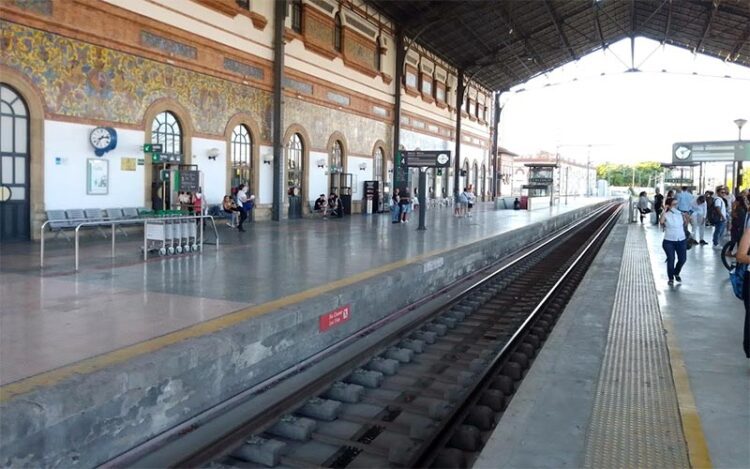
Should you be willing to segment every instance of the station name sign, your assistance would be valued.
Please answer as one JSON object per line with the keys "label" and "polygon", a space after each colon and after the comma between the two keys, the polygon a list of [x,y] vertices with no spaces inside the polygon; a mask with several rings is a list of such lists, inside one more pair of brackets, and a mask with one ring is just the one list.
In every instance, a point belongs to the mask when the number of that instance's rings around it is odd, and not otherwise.
{"label": "station name sign", "polygon": [[531,177],[527,179],[530,184],[550,184],[554,183],[552,178],[540,177]]}
{"label": "station name sign", "polygon": [[404,150],[400,152],[402,159],[402,165],[408,167],[425,167],[446,168],[450,166],[451,152],[446,150],[435,150],[437,151],[427,150],[423,151],[419,150],[409,151]]}
{"label": "station name sign", "polygon": [[681,164],[693,162],[745,161],[750,161],[750,141],[717,141],[715,142],[686,142],[673,144],[672,151],[672,158],[673,164]]}

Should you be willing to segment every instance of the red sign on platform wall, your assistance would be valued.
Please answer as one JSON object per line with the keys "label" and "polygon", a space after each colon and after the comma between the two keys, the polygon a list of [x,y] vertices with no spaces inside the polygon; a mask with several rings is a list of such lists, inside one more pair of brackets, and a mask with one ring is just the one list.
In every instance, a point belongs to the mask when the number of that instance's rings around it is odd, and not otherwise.
{"label": "red sign on platform wall", "polygon": [[323,332],[335,326],[337,326],[349,320],[351,313],[349,304],[336,309],[320,316],[319,319],[319,331]]}

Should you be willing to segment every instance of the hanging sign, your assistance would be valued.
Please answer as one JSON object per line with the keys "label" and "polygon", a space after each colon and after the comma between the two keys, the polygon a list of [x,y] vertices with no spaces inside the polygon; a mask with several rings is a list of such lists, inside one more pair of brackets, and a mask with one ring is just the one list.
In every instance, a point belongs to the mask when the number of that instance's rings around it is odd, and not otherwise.
{"label": "hanging sign", "polygon": [[750,142],[746,141],[718,141],[714,142],[696,142],[674,143],[672,149],[672,158],[673,164],[681,164],[693,162],[734,161],[750,161]]}
{"label": "hanging sign", "polygon": [[401,151],[402,158],[402,164],[408,167],[435,167],[444,168],[450,165],[451,152],[446,150],[430,151],[415,150],[413,151]]}

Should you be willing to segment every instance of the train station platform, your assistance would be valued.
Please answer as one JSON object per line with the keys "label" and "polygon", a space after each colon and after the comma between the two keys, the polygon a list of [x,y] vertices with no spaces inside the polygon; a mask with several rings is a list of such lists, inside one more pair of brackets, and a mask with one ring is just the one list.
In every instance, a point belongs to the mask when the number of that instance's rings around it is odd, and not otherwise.
{"label": "train station platform", "polygon": [[626,224],[622,219],[609,237],[517,391],[473,467],[479,468],[504,467],[512,468],[569,467],[750,467],[750,366],[742,350],[743,304],[734,297],[718,252],[707,246],[690,249],[681,282],[668,287],[661,241],[664,234],[654,225]]}
{"label": "train station platform", "polygon": [[393,313],[589,214],[609,201],[598,199],[571,200],[565,205],[532,211],[495,211],[481,205],[471,218],[454,218],[448,207],[428,213],[427,231],[417,232],[416,216],[408,224],[392,225],[388,214],[331,220],[309,219],[251,225],[244,234],[222,227],[220,245],[206,247],[204,253],[140,261],[140,239],[118,244],[118,257],[111,259],[109,241],[92,241],[84,246],[80,272],[73,272],[72,248],[62,240],[49,249],[44,270],[38,268],[38,245],[19,245],[1,252],[0,289],[4,304],[0,318],[0,405],[5,418],[0,422],[5,462],[47,466],[75,464],[96,465],[207,408],[290,367]]}

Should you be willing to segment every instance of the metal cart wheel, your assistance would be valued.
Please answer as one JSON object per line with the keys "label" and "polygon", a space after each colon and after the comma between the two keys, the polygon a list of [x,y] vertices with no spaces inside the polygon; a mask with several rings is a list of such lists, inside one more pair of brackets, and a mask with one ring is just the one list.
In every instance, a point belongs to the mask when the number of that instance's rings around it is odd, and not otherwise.
{"label": "metal cart wheel", "polygon": [[182,246],[180,246],[178,245],[175,249],[177,254],[181,254],[183,250]]}
{"label": "metal cart wheel", "polygon": [[169,255],[173,255],[175,252],[175,251],[174,247],[170,246],[167,250],[167,252]]}
{"label": "metal cart wheel", "polygon": [[167,251],[164,247],[160,248],[158,252],[160,256],[165,256],[167,252]]}

